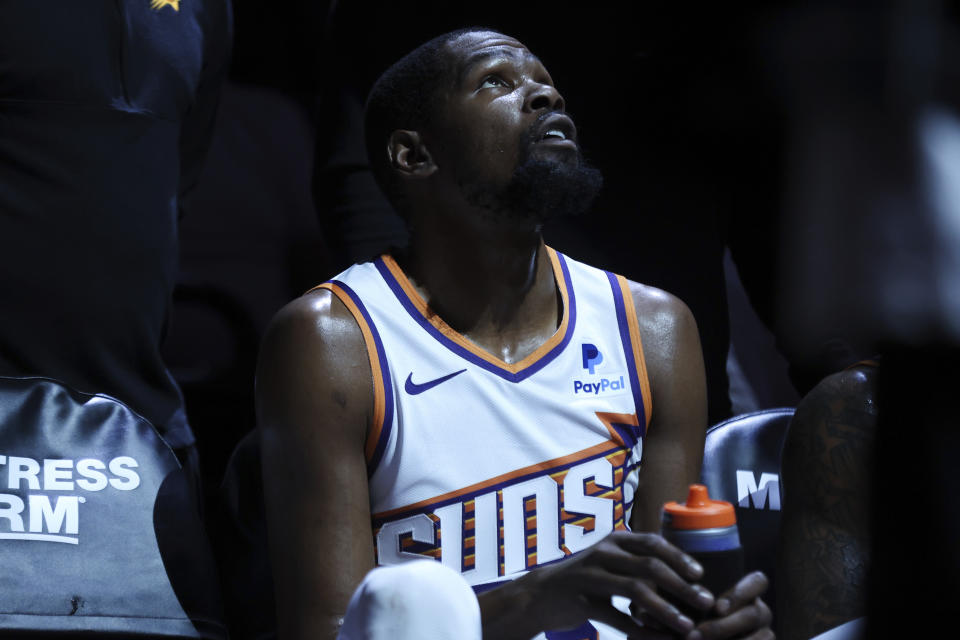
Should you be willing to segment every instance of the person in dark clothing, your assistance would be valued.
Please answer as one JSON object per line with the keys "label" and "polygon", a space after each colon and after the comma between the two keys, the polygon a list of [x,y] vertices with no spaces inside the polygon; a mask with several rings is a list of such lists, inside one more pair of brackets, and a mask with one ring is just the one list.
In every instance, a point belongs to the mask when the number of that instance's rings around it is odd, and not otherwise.
{"label": "person in dark clothing", "polygon": [[179,392],[159,356],[177,264],[177,214],[196,182],[209,140],[221,77],[227,66],[229,43],[229,4],[224,1],[182,4],[171,0],[88,4],[57,1],[7,4],[3,7],[0,34],[0,256],[3,276],[0,280],[0,376],[51,376],[78,390],[111,395],[132,407],[158,428],[174,448],[190,447],[194,440],[182,412]]}
{"label": "person in dark clothing", "polygon": [[0,524],[0,563],[8,568],[0,582],[0,635],[36,633],[223,638],[213,568],[197,498],[197,457],[179,390],[160,356],[176,274],[178,217],[197,180],[210,138],[220,85],[229,57],[231,25],[230,0],[129,0],[93,3],[46,0],[0,5],[0,331],[0,462],[8,476]]}

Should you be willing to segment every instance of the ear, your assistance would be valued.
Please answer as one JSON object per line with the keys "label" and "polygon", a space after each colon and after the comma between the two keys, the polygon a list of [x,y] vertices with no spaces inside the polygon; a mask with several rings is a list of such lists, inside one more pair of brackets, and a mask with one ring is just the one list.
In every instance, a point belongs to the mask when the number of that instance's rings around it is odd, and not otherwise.
{"label": "ear", "polygon": [[407,177],[414,178],[425,178],[435,173],[438,169],[419,132],[407,130],[396,130],[391,133],[388,144],[388,150],[392,168]]}

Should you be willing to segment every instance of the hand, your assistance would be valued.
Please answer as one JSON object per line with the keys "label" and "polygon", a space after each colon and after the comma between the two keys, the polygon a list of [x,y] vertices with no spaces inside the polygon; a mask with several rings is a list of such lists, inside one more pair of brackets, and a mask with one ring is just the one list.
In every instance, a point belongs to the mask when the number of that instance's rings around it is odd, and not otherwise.
{"label": "hand", "polygon": [[758,571],[749,574],[718,598],[711,613],[717,615],[701,623],[692,631],[686,635],[686,640],[716,640],[735,637],[747,640],[773,640],[774,635],[770,628],[771,613],[769,608],[760,597],[767,589],[769,582],[765,575]]}
{"label": "hand", "polygon": [[634,618],[615,609],[610,602],[611,595],[628,597],[645,612],[645,617],[675,634],[686,634],[694,630],[694,622],[659,595],[658,591],[670,594],[673,600],[696,611],[708,611],[714,604],[714,598],[705,588],[691,583],[702,577],[703,569],[695,560],[656,534],[619,531],[613,533],[596,545],[569,559],[531,572],[519,580],[530,590],[530,603],[540,629],[561,629],[575,626],[590,618],[607,624],[633,637],[647,637],[651,629],[645,628]]}

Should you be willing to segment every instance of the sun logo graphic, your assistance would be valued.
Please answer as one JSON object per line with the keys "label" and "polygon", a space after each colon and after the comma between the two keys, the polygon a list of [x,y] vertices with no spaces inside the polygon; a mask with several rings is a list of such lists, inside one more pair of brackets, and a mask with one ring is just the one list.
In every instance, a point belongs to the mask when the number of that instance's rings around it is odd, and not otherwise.
{"label": "sun logo graphic", "polygon": [[166,6],[171,6],[175,11],[179,11],[179,4],[180,0],[151,0],[150,7],[155,10],[159,10]]}

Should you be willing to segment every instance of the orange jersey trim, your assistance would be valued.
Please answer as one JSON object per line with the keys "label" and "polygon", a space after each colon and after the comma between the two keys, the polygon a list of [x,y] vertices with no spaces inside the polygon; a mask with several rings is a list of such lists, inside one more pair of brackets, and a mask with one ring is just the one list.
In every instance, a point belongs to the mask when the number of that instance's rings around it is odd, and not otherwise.
{"label": "orange jersey trim", "polygon": [[629,443],[625,442],[623,436],[612,427],[613,423],[617,423],[636,426],[639,426],[638,418],[636,414],[622,414],[607,412],[596,412],[596,415],[606,427],[612,439],[617,442],[623,447],[628,449],[632,448],[634,443]]}
{"label": "orange jersey trim", "polygon": [[432,310],[390,255],[384,253],[382,260],[398,283],[409,300],[423,317],[428,322],[447,338],[477,357],[510,373],[517,373],[532,365],[547,354],[563,340],[567,333],[570,321],[570,307],[569,290],[570,284],[565,278],[556,251],[549,247],[545,247],[562,300],[563,312],[560,324],[556,332],[533,352],[516,363],[507,363],[483,349],[452,328]]}
{"label": "orange jersey trim", "polygon": [[652,413],[652,396],[645,362],[636,309],[629,286],[629,282],[622,276],[616,275],[617,279],[621,288],[628,325],[631,344],[636,365],[637,382],[640,386],[645,418],[645,427],[649,426]]}
{"label": "orange jersey trim", "polygon": [[386,412],[386,396],[380,360],[372,330],[358,307],[345,291],[335,283],[326,282],[310,290],[323,289],[328,290],[340,300],[353,316],[363,335],[373,379],[374,400],[373,407],[373,417],[368,429],[365,445],[365,455],[368,465],[372,460],[384,426],[384,420]]}
{"label": "orange jersey trim", "polygon": [[489,487],[506,483],[510,480],[578,461],[623,448],[619,441],[605,441],[581,451],[558,458],[538,463],[456,490],[412,504],[375,514],[371,517],[375,520],[382,520],[409,511],[421,510],[430,505],[474,493],[478,493]]}

